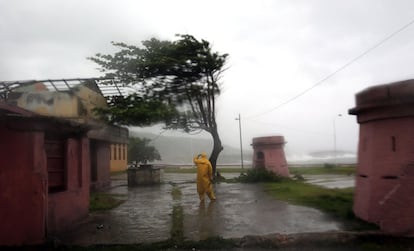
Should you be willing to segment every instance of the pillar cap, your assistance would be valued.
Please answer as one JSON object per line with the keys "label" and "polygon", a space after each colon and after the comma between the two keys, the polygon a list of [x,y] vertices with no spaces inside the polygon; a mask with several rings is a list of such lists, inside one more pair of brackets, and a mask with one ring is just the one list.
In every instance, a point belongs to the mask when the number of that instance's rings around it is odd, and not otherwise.
{"label": "pillar cap", "polygon": [[253,138],[253,142],[252,144],[253,146],[262,145],[283,145],[287,143],[284,139],[284,137],[282,136],[268,136],[264,137],[257,137]]}
{"label": "pillar cap", "polygon": [[369,110],[380,107],[397,106],[399,105],[414,104],[414,79],[407,80],[385,84],[374,86],[367,88],[360,92],[356,94],[355,98],[356,102],[356,107],[349,110],[349,114],[356,115],[364,111]]}

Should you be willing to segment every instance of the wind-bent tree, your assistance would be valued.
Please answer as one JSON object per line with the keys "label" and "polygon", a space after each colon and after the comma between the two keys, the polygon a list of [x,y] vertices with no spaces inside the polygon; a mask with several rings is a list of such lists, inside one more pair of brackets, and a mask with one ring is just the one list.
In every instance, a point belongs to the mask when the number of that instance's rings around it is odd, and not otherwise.
{"label": "wind-bent tree", "polygon": [[217,52],[213,52],[209,42],[204,40],[200,41],[190,35],[179,35],[177,41],[164,41],[153,38],[143,42],[141,47],[129,45],[122,43],[112,43],[121,50],[111,55],[97,54],[90,59],[100,65],[102,71],[106,73],[106,77],[112,77],[128,85],[139,86],[139,92],[129,97],[114,97],[109,103],[109,108],[104,111],[111,122],[129,125],[147,125],[159,121],[163,121],[168,129],[182,129],[186,132],[191,132],[203,130],[211,134],[214,143],[210,158],[215,173],[218,156],[223,149],[219,135],[216,120],[216,98],[220,93],[219,85],[228,54],[221,54]]}

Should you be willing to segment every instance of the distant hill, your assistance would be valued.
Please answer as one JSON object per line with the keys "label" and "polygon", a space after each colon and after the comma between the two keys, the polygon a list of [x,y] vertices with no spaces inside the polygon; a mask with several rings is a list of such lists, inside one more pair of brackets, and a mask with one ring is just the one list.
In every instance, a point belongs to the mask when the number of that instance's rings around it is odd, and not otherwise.
{"label": "distant hill", "polygon": [[355,153],[350,151],[346,151],[338,150],[336,152],[332,151],[318,151],[310,152],[309,155],[313,157],[320,158],[328,157],[333,156],[336,154],[336,156],[340,157],[341,156],[351,155],[355,155]]}
{"label": "distant hill", "polygon": [[[212,149],[213,143],[212,139],[200,137],[172,136],[159,135],[146,132],[138,132],[130,130],[130,136],[151,139],[150,144],[156,147],[161,156],[162,160],[154,163],[167,164],[187,165],[192,164],[192,159],[194,155],[201,152],[206,152],[209,156]],[[352,164],[356,163],[356,153],[347,151],[338,150],[336,154],[332,151],[326,150],[328,151],[316,151],[308,153],[296,153],[286,154],[287,162],[292,165],[311,165],[329,163],[348,164]],[[233,147],[224,145],[224,150],[219,154],[218,165],[240,165],[241,162],[240,149]],[[253,150],[251,149],[244,149],[243,154],[244,164],[247,166],[251,166],[253,154]]]}
{"label": "distant hill", "polygon": [[[211,152],[213,145],[212,139],[188,137],[167,136],[154,134],[145,132],[140,132],[130,131],[130,137],[138,137],[151,139],[150,144],[154,146],[160,153],[162,160],[155,163],[170,164],[192,164],[192,159],[194,155],[201,152],[205,152],[209,155]],[[229,164],[240,164],[241,160],[240,149],[224,145],[224,150],[219,154],[218,164],[226,165]],[[252,151],[243,151],[244,164],[251,164],[252,155]]]}
{"label": "distant hill", "polygon": [[305,154],[292,154],[291,156],[287,156],[288,163],[292,165],[305,165],[326,164],[353,164],[357,163],[357,153],[350,151],[345,151],[339,150],[335,152],[330,150],[325,151],[316,151]]}

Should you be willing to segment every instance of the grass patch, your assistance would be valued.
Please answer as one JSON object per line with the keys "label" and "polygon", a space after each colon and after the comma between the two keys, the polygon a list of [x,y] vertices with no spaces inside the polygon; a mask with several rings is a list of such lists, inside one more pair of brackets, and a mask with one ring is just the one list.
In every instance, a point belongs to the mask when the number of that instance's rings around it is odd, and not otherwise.
{"label": "grass patch", "polygon": [[289,168],[290,173],[292,174],[299,175],[308,175],[327,174],[348,175],[354,175],[356,171],[356,167],[354,166],[337,166],[329,167],[323,166],[320,166],[316,167],[295,167]]}
{"label": "grass patch", "polygon": [[368,230],[379,229],[375,225],[367,223],[357,218],[354,214],[352,209],[354,192],[353,188],[337,189],[329,189],[299,181],[287,180],[286,179],[279,182],[267,183],[265,185],[265,191],[280,200],[286,201],[293,204],[302,205],[316,208],[344,221],[345,227],[349,230]]}
{"label": "grass patch", "polygon": [[174,185],[172,189],[171,193],[173,200],[180,200],[182,195],[182,193],[180,189],[180,188],[175,185]]}
{"label": "grass patch", "polygon": [[316,207],[341,218],[347,218],[351,216],[351,208],[353,197],[353,189],[348,188],[346,189],[329,189],[313,185],[298,181],[284,181],[282,182],[265,184],[265,190],[278,199],[290,202],[295,204],[299,204],[309,206]]}
{"label": "grass patch", "polygon": [[245,171],[250,170],[250,168],[246,169],[248,168],[237,168],[233,167],[231,168],[217,168],[217,172],[218,171],[221,173],[238,173],[247,172]]}
{"label": "grass patch", "polygon": [[96,211],[109,210],[114,208],[118,206],[124,202],[125,201],[120,199],[115,196],[115,195],[103,193],[91,193],[90,196],[90,200],[89,211],[92,212]]}
{"label": "grass patch", "polygon": [[126,170],[123,170],[119,171],[114,171],[110,172],[110,174],[111,176],[115,176],[123,174],[126,174],[127,171]]}
{"label": "grass patch", "polygon": [[178,244],[183,243],[184,239],[184,227],[183,223],[184,221],[184,216],[183,207],[179,204],[173,206],[172,219],[172,226],[170,232],[170,237],[172,242]]}
{"label": "grass patch", "polygon": [[175,185],[173,185],[171,192],[172,197],[175,202],[172,209],[172,223],[170,231],[170,241],[175,244],[178,244],[183,243],[184,239],[184,213],[183,208],[180,202],[182,194],[182,193],[179,187]]}

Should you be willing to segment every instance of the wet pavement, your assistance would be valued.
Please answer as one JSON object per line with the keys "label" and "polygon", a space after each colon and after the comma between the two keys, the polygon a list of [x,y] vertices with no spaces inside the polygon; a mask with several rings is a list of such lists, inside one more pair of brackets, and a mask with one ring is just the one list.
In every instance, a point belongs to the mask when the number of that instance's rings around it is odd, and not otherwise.
{"label": "wet pavement", "polygon": [[[199,240],[215,236],[220,236],[224,238],[238,238],[248,235],[262,235],[274,233],[286,234],[291,233],[318,232],[333,230],[341,230],[341,223],[337,222],[318,210],[306,207],[292,205],[278,200],[266,194],[260,184],[222,183],[215,185],[217,201],[200,204],[196,193],[195,174],[177,174],[163,173],[163,185],[128,188],[125,175],[116,177],[112,184],[112,188],[107,192],[118,196],[126,201],[117,208],[103,212],[94,212],[74,229],[58,237],[64,244],[78,245],[146,243],[166,240],[170,238],[172,229],[176,223],[172,217],[182,213],[182,231],[185,240]],[[222,174],[228,179],[239,174]]]}
{"label": "wet pavement", "polygon": [[355,185],[355,179],[354,175],[345,175],[325,174],[321,174],[319,175],[303,175],[303,178],[304,176],[306,182],[312,184],[325,187],[328,188],[345,188],[354,187]]}

